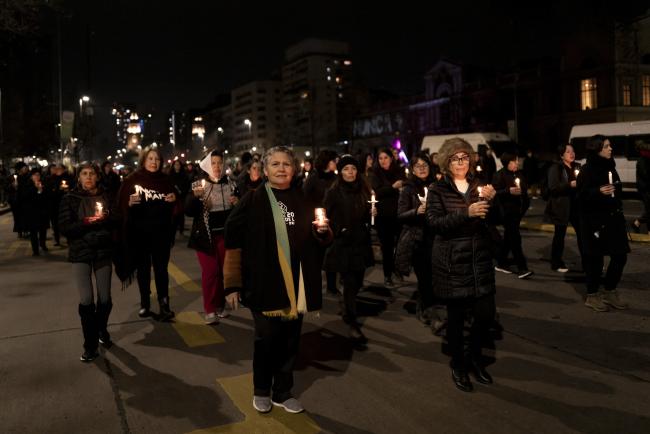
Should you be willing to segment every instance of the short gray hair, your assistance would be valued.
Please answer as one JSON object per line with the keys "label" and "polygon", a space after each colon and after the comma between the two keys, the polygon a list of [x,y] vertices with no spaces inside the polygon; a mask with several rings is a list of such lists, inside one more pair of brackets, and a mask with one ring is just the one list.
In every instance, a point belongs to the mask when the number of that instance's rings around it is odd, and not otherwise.
{"label": "short gray hair", "polygon": [[292,161],[294,172],[296,172],[297,168],[297,162],[295,156],[293,152],[290,148],[283,146],[276,146],[269,149],[264,153],[263,160],[263,167],[267,167],[269,160],[273,154],[278,153],[284,153],[288,155]]}

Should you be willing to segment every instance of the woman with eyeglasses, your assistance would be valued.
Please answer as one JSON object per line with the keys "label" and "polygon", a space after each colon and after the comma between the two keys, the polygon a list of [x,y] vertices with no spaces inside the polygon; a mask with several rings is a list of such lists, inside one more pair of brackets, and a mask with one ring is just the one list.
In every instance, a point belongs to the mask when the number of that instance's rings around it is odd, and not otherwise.
{"label": "woman with eyeglasses", "polygon": [[[470,371],[481,384],[492,384],[492,378],[484,367],[482,359],[482,341],[487,335],[495,316],[495,280],[490,236],[486,219],[490,206],[490,202],[497,194],[491,185],[480,185],[474,174],[473,149],[469,143],[459,138],[452,138],[444,142],[438,154],[438,163],[444,177],[430,188],[427,198],[426,213],[427,222],[435,234],[432,251],[433,294],[446,302],[448,315],[447,338],[450,347],[452,379],[459,390],[466,392],[473,391],[473,386],[468,375]],[[466,315],[471,317],[472,323],[470,331],[469,347],[465,352],[463,332]]]}
{"label": "woman with eyeglasses", "polygon": [[412,266],[418,281],[416,316],[423,324],[430,325],[434,314],[434,303],[431,285],[431,258],[432,234],[426,223],[425,211],[429,185],[435,180],[430,161],[426,153],[417,153],[410,162],[411,174],[405,182],[399,196],[398,207],[398,218],[403,227],[397,244],[395,265],[398,272],[402,275],[409,275]]}

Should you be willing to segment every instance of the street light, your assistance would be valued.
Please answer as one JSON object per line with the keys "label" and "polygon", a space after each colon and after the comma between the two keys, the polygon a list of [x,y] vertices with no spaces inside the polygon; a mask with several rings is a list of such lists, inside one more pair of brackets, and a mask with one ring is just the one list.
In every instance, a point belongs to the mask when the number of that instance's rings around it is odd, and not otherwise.
{"label": "street light", "polygon": [[252,123],[249,118],[245,119],[243,123],[248,127],[249,134],[251,133]]}

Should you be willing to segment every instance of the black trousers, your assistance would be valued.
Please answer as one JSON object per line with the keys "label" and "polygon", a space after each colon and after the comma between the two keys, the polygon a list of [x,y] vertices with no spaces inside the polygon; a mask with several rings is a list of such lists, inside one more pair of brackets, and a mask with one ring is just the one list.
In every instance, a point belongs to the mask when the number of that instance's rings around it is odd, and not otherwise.
{"label": "black trousers", "polygon": [[498,257],[498,264],[503,267],[507,265],[507,259],[510,251],[512,252],[516,265],[519,271],[523,271],[527,270],[527,262],[522,249],[522,240],[520,230],[520,223],[521,219],[519,217],[505,216],[503,221],[504,233],[504,238]]}
{"label": "black trousers", "polygon": [[396,240],[400,230],[398,222],[396,217],[388,216],[377,216],[376,218],[375,225],[381,245],[383,270],[385,278],[391,278],[394,270],[394,257]]}
{"label": "black trousers", "polygon": [[251,311],[254,320],[255,330],[253,362],[253,372],[254,394],[258,396],[271,396],[275,402],[282,402],[292,397],[291,392],[293,385],[293,371],[298,353],[302,322],[302,314],[297,320],[286,321],[279,317],[268,317],[257,311]]}
{"label": "black trousers", "polygon": [[417,280],[417,287],[420,306],[423,310],[433,306],[434,302],[432,283],[432,278],[431,257],[432,247],[422,242],[415,250],[413,257],[413,267]]}
{"label": "black trousers", "polygon": [[52,229],[54,242],[58,244],[60,243],[60,234],[58,218],[58,207],[57,209],[52,211],[50,214],[50,221]]}
{"label": "black trousers", "polygon": [[342,290],[343,307],[342,311],[343,321],[347,324],[352,325],[356,324],[357,315],[356,298],[360,289],[363,285],[363,281],[365,270],[353,271],[342,272],[341,274],[343,282],[343,292]]}
{"label": "black trousers", "polygon": [[[565,238],[568,225],[557,225],[556,223],[555,227],[551,251],[551,265],[552,269],[556,269],[565,266],[563,259],[563,254],[565,243]],[[570,222],[576,233],[578,248],[582,259],[583,256],[582,245],[580,232],[579,217],[571,215]]]}
{"label": "black trousers", "polygon": [[[466,352],[471,357],[478,360],[482,353],[482,343],[484,339],[488,334],[490,325],[494,322],[496,311],[494,294],[477,298],[450,300],[447,303],[448,322],[447,329],[447,339],[452,358],[451,363],[453,368],[466,368]],[[465,351],[464,338],[464,327],[467,312],[473,320],[470,331],[468,351]]]}
{"label": "black trousers", "polygon": [[150,295],[151,267],[153,266],[157,297],[159,301],[168,297],[169,280],[168,267],[170,256],[171,243],[167,233],[155,232],[157,233],[142,233],[138,235],[137,250],[136,254],[137,262],[137,278],[141,299],[141,307],[146,308],[150,308]]}
{"label": "black trousers", "polygon": [[39,252],[39,247],[46,247],[46,237],[47,229],[46,227],[36,228],[32,227],[30,230],[30,237],[31,245],[33,253],[38,254]]}
{"label": "black trousers", "polygon": [[585,268],[587,287],[587,294],[596,294],[601,283],[603,283],[605,290],[615,290],[622,276],[625,265],[627,261],[627,254],[614,255],[610,255],[611,260],[605,275],[604,281],[602,281],[602,271],[604,263],[604,255],[590,255],[588,254],[583,257],[583,264]]}

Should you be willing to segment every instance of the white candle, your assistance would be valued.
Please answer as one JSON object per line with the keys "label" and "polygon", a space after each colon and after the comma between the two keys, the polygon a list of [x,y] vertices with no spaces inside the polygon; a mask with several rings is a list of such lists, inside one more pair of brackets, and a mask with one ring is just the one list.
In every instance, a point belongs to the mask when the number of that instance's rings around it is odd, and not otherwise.
{"label": "white candle", "polygon": [[[613,175],[611,171],[609,171],[608,174],[608,180],[610,185],[613,185]],[[612,192],[611,195],[611,197],[614,197],[614,192]]]}
{"label": "white candle", "polygon": [[62,188],[66,188],[68,187],[67,182],[66,180],[62,180],[61,186]]}
{"label": "white candle", "polygon": [[307,170],[305,173],[305,177],[306,179],[309,175],[309,173]]}
{"label": "white candle", "polygon": [[[482,194],[483,192],[483,186],[478,186],[477,189],[478,191],[479,201],[484,201],[485,199]],[[480,216],[481,219],[485,219],[485,216]],[[514,181],[518,183],[517,181],[519,180],[518,178]]]}
{"label": "white candle", "polygon": [[338,174],[338,170],[335,170],[334,172],[337,176]]}
{"label": "white candle", "polygon": [[203,188],[204,190],[206,183],[205,179],[202,179],[201,182],[201,188]]}
{"label": "white candle", "polygon": [[519,178],[515,178],[515,183],[517,188],[520,188],[520,182],[521,182]]}
{"label": "white candle", "polygon": [[14,182],[17,182],[17,177],[19,177],[15,174],[13,176],[14,178]]}
{"label": "white candle", "polygon": [[481,171],[482,173],[482,169],[480,165],[477,165],[476,167],[476,171],[480,173]]}
{"label": "white candle", "polygon": [[407,168],[405,168],[405,173],[408,178],[409,175],[409,169]]}
{"label": "white candle", "polygon": [[367,202],[371,203],[371,225],[375,226],[374,225],[374,215],[372,215],[372,211],[376,210],[375,209],[375,204],[379,202],[377,200],[376,202],[376,197],[374,193],[372,194],[371,195],[371,200]]}
{"label": "white candle", "polygon": [[101,202],[96,202],[95,215],[97,216],[101,216],[103,213],[103,206]]}
{"label": "white candle", "polygon": [[477,191],[478,189],[478,194],[479,198],[482,198],[483,197],[482,194],[483,187],[482,186],[478,186]]}
{"label": "white candle", "polygon": [[323,208],[316,208],[315,210],[315,214],[316,220],[318,223],[318,225],[322,225],[321,226],[325,224],[325,209]]}
{"label": "white candle", "polygon": [[139,194],[141,190],[141,186],[140,185],[136,185],[134,186],[135,190],[135,194]]}
{"label": "white candle", "polygon": [[574,172],[576,178],[577,178],[580,172],[580,170],[579,169],[575,169]]}

